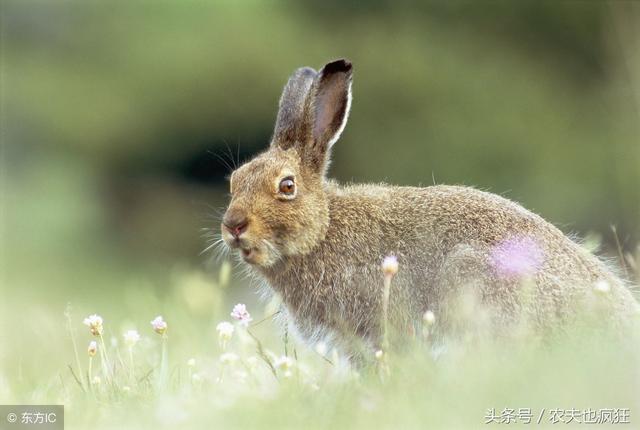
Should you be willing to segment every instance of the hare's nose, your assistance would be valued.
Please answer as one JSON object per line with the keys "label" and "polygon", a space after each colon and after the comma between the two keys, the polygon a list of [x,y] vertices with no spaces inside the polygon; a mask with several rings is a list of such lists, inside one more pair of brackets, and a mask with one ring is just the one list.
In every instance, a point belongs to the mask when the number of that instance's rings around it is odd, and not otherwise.
{"label": "hare's nose", "polygon": [[223,222],[224,227],[235,237],[237,238],[246,231],[248,225],[248,221],[245,215],[236,212],[227,213],[224,217]]}

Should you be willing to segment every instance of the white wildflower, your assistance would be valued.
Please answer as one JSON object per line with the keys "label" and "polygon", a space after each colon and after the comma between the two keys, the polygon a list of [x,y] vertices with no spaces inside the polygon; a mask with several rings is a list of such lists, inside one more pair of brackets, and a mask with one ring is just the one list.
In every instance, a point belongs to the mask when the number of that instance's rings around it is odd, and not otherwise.
{"label": "white wildflower", "polygon": [[97,336],[102,335],[103,331],[103,318],[96,314],[93,314],[83,320],[83,323],[88,326],[92,335]]}
{"label": "white wildflower", "polygon": [[219,359],[220,363],[224,365],[233,364],[231,363],[237,362],[239,358],[236,354],[231,352],[227,352],[222,354]]}
{"label": "white wildflower", "polygon": [[140,337],[139,333],[135,330],[129,330],[123,334],[125,345],[129,348],[133,348],[137,343],[140,339]]}
{"label": "white wildflower", "polygon": [[87,352],[90,357],[94,357],[96,355],[98,346],[96,341],[91,341],[88,346]]}
{"label": "white wildflower", "polygon": [[610,292],[611,288],[609,282],[602,280],[597,281],[594,286],[594,291],[599,294],[605,295]]}
{"label": "white wildflower", "polygon": [[168,326],[166,322],[164,321],[162,316],[158,316],[150,322],[151,325],[154,331],[159,334],[162,335],[166,332]]}
{"label": "white wildflower", "polygon": [[231,339],[233,335],[234,331],[234,326],[230,323],[226,321],[223,321],[218,324],[216,328],[219,337],[221,341],[225,342]]}
{"label": "white wildflower", "polygon": [[253,320],[246,308],[246,304],[236,304],[233,309],[230,315],[235,319],[239,321],[242,326],[247,327],[252,320]]}
{"label": "white wildflower", "polygon": [[287,370],[293,367],[294,363],[293,359],[287,356],[281,356],[275,360],[274,365],[277,368],[284,369],[282,370]]}
{"label": "white wildflower", "polygon": [[318,342],[315,346],[315,350],[319,355],[326,356],[328,349],[326,343],[322,342]]}
{"label": "white wildflower", "polygon": [[432,326],[435,322],[435,316],[433,312],[429,310],[427,310],[423,315],[423,322],[428,326]]}
{"label": "white wildflower", "polygon": [[393,255],[388,255],[390,256],[385,257],[382,264],[382,269],[385,276],[393,277],[398,271],[398,262],[397,257]]}

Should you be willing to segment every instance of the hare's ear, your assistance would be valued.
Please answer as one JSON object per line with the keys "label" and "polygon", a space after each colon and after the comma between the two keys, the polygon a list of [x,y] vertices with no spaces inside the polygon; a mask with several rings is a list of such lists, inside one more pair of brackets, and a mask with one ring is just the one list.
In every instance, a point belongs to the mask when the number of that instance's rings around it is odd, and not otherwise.
{"label": "hare's ear", "polygon": [[305,141],[308,127],[304,118],[304,114],[307,96],[317,74],[314,70],[308,67],[304,67],[296,70],[289,79],[284,89],[280,100],[278,113],[272,142],[272,146],[277,146],[283,149],[288,149],[298,142]]}
{"label": "hare's ear", "polygon": [[330,149],[340,136],[346,124],[351,102],[352,66],[347,60],[341,59],[324,65],[316,77],[307,99],[305,111],[305,122],[309,124],[307,137],[311,138],[305,143],[303,150],[303,159],[319,172],[324,173],[327,167]]}

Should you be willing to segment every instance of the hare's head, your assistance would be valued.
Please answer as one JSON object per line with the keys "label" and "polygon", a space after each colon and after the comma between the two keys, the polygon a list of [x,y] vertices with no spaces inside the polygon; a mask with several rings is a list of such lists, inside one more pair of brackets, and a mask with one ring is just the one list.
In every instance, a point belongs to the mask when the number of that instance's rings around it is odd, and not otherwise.
{"label": "hare's head", "polygon": [[285,87],[281,98],[272,142],[267,150],[233,172],[230,178],[231,199],[221,225],[222,237],[229,247],[239,249],[245,262],[262,267],[272,266],[284,257],[306,253],[324,238],[329,222],[328,202],[325,192],[325,175],[329,162],[330,149],[339,137],[345,125],[350,108],[352,67],[348,61],[339,60],[326,64],[318,73],[309,68],[302,68],[295,71]]}

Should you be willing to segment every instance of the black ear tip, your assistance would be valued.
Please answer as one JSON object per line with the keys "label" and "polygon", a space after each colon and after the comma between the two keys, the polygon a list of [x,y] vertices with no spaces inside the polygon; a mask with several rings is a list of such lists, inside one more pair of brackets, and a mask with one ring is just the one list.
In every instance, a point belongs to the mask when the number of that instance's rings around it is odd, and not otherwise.
{"label": "black ear tip", "polygon": [[339,59],[328,63],[324,66],[322,70],[325,74],[329,73],[347,73],[351,72],[352,68],[352,63],[346,59]]}

